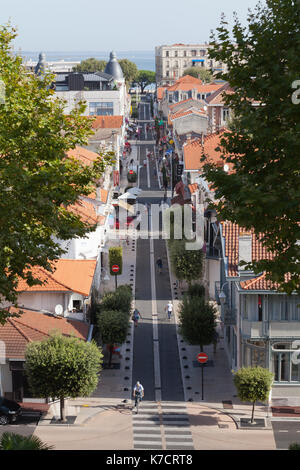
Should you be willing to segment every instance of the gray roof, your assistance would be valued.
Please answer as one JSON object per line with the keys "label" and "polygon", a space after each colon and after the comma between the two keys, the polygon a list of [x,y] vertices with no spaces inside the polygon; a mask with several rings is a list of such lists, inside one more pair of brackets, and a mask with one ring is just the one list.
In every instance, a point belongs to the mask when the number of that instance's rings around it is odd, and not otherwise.
{"label": "gray roof", "polygon": [[111,52],[110,55],[110,59],[106,66],[104,73],[111,75],[116,80],[121,80],[124,78],[123,74],[122,69],[116,58],[116,56],[115,52]]}

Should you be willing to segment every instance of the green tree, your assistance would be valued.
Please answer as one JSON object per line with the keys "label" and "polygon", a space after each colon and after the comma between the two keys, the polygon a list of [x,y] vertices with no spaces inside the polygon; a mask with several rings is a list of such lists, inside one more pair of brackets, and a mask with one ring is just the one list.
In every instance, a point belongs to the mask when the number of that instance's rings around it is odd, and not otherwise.
{"label": "green tree", "polygon": [[135,81],[138,75],[138,69],[135,63],[127,59],[121,59],[118,61],[122,69],[126,84],[130,87],[131,83]]}
{"label": "green tree", "polygon": [[56,333],[46,340],[39,342],[33,342],[27,345],[25,356],[25,368],[29,385],[34,395],[38,397],[58,397],[60,400],[60,406],[61,420],[65,422],[65,397],[72,397],[72,398],[88,396],[94,391],[98,383],[98,375],[101,370],[102,359],[103,357],[101,351],[94,342],[88,343],[75,337],[66,337]]}
{"label": "green tree", "polygon": [[156,82],[156,76],[155,72],[144,70],[140,70],[135,81],[135,83],[141,88],[141,92],[142,94],[147,86]]}
{"label": "green tree", "polygon": [[[14,28],[9,25],[0,27],[0,77],[5,86],[5,102],[0,105],[0,167],[0,294],[2,299],[15,304],[17,299],[16,288],[19,277],[26,279],[31,286],[39,281],[33,279],[30,267],[37,265],[51,271],[51,261],[60,257],[63,251],[55,239],[65,240],[76,237],[82,237],[92,228],[66,208],[75,203],[81,195],[87,195],[92,191],[94,182],[101,176],[107,162],[111,160],[112,153],[102,154],[94,165],[87,166],[74,159],[66,158],[66,152],[78,145],[86,145],[92,132],[90,120],[82,116],[85,106],[82,102],[67,116],[63,114],[65,105],[60,99],[54,99],[52,87],[54,76],[36,77],[32,74],[28,74],[22,64],[22,58],[12,53],[12,42],[16,35]],[[0,323],[10,314],[1,308],[0,315]]]}
{"label": "green tree", "polygon": [[52,450],[54,447],[44,443],[36,436],[34,435],[25,436],[9,432],[4,432],[0,439],[0,450],[22,450],[20,451],[27,450]]}
{"label": "green tree", "polygon": [[183,76],[188,75],[189,75],[195,78],[199,79],[203,81],[203,83],[209,83],[213,81],[213,77],[212,73],[208,70],[200,67],[194,66],[195,67],[190,67],[184,70]]}
{"label": "green tree", "polygon": [[272,384],[273,380],[274,374],[267,369],[260,367],[244,367],[235,372],[234,373],[234,383],[236,387],[238,396],[242,402],[252,402],[252,410],[251,423],[255,422],[254,421],[254,414],[255,404],[257,401],[266,402],[268,399]]}
{"label": "green tree", "polygon": [[88,59],[81,61],[81,63],[74,67],[73,66],[73,71],[76,72],[91,72],[89,73],[98,72],[103,72],[105,69],[107,62],[103,60],[98,60],[94,58],[88,58]]}
{"label": "green tree", "polygon": [[116,291],[105,293],[102,298],[100,304],[98,304],[97,310],[101,312],[102,311],[111,311],[109,310],[121,311],[125,313],[129,316],[130,315],[132,299],[132,291],[130,286],[126,285],[120,285],[116,290]]}
{"label": "green tree", "polygon": [[203,258],[203,254],[202,250],[187,250],[185,245],[188,241],[185,239],[180,240],[176,240],[172,241],[170,245],[170,258],[172,269],[174,273],[178,280],[186,280],[190,285],[192,281],[200,278],[202,274]]}
{"label": "green tree", "polygon": [[[115,277],[115,282],[116,288],[117,290],[117,276],[122,274],[122,270],[123,254],[122,247],[112,247],[110,248],[109,249],[109,260],[110,274]],[[119,266],[119,270],[118,272],[114,272],[111,268],[115,265]]]}
{"label": "green tree", "polygon": [[213,305],[205,301],[204,297],[192,296],[185,295],[183,300],[180,305],[179,310],[179,331],[185,341],[192,345],[200,345],[200,352],[203,352],[203,347],[214,342],[216,325],[215,318],[216,311]]}
{"label": "green tree", "polygon": [[112,356],[114,346],[116,343],[121,344],[125,342],[127,334],[129,323],[129,316],[122,311],[110,310],[112,311],[101,311],[98,317],[98,326],[100,334],[101,339],[103,344],[109,345],[109,367],[111,366]]}
{"label": "green tree", "polygon": [[248,12],[248,27],[244,27],[236,16],[232,34],[224,17],[212,40],[213,47],[210,52],[210,57],[228,66],[228,72],[218,74],[218,77],[227,80],[236,93],[225,96],[225,103],[234,113],[234,132],[226,133],[221,141],[220,155],[230,155],[228,161],[234,165],[234,172],[228,174],[221,168],[210,164],[205,168],[204,175],[216,188],[216,209],[223,220],[229,220],[247,229],[254,228],[256,235],[262,234],[262,243],[273,256],[260,261],[253,261],[252,266],[256,274],[266,270],[267,278],[278,284],[280,289],[289,294],[295,290],[300,291],[300,224],[300,179],[299,160],[296,156],[300,154],[300,107],[297,88],[300,66],[299,42],[300,32],[300,2],[295,0],[267,0],[266,5],[258,4],[254,12]]}

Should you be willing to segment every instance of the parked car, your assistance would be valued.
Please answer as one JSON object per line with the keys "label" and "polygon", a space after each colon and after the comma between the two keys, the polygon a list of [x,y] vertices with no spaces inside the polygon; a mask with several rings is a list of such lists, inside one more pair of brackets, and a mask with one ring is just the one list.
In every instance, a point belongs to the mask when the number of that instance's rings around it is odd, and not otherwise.
{"label": "parked car", "polygon": [[7,399],[3,397],[0,397],[0,425],[5,425],[10,423],[16,421],[17,417],[20,416],[21,412],[21,407],[17,402],[10,400]]}

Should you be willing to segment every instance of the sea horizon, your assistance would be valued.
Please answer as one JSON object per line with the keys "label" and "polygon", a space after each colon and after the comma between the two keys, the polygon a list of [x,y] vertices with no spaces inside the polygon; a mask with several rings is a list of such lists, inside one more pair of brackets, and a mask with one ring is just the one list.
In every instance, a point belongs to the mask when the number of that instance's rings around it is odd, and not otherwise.
{"label": "sea horizon", "polygon": [[[51,62],[63,60],[68,61],[81,61],[90,58],[94,58],[100,60],[109,60],[110,51],[44,51],[47,61]],[[115,51],[116,53],[117,59],[122,59],[126,58],[136,64],[139,70],[148,70],[155,71],[155,51],[139,51],[132,50],[128,51]],[[37,61],[41,51],[26,51],[20,50],[16,52],[24,58],[24,60],[30,60]]]}

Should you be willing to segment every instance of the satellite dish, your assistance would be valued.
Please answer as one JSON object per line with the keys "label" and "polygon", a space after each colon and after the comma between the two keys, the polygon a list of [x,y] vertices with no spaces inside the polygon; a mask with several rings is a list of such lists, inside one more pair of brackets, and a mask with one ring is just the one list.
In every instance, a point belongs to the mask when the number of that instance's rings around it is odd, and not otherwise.
{"label": "satellite dish", "polygon": [[58,303],[55,307],[55,314],[58,315],[62,315],[63,311],[63,306],[59,304]]}

